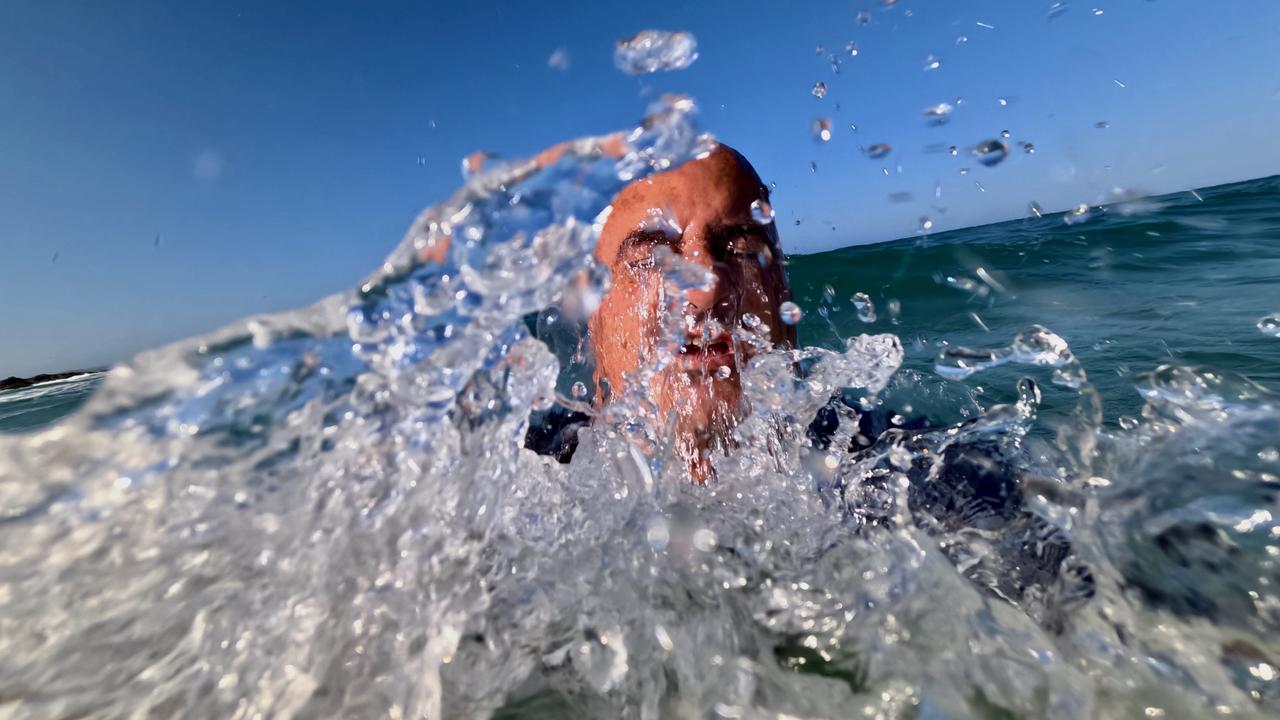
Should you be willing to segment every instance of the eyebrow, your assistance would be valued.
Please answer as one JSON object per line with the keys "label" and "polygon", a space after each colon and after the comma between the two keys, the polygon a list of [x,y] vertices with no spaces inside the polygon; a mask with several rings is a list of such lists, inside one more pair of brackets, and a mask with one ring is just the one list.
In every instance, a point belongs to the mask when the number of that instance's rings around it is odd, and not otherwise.
{"label": "eyebrow", "polygon": [[679,254],[682,250],[682,237],[656,230],[637,229],[628,234],[621,243],[615,257],[615,262],[632,250],[641,246],[667,245]]}
{"label": "eyebrow", "polygon": [[725,244],[733,240],[741,238],[752,238],[765,242],[770,248],[775,247],[771,235],[759,224],[728,224],[712,227],[708,232],[708,242],[715,245]]}

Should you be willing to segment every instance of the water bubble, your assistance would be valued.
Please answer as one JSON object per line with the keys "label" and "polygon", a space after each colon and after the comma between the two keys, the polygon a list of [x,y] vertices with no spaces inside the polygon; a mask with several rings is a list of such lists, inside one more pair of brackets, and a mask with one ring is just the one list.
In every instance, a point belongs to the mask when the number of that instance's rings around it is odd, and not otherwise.
{"label": "water bubble", "polygon": [[695,548],[702,552],[710,552],[716,548],[718,539],[715,532],[706,528],[700,528],[692,534],[692,543]]}
{"label": "water bubble", "polygon": [[923,69],[926,71],[931,71],[939,69],[942,61],[936,56],[931,54],[924,60]]}
{"label": "water bubble", "polygon": [[716,370],[715,374],[716,378],[723,380],[728,379],[732,373],[731,367],[727,365],[723,365]]}
{"label": "water bubble", "polygon": [[588,390],[585,384],[581,381],[576,381],[571,388],[571,394],[574,399],[582,400],[587,397]]}
{"label": "water bubble", "polygon": [[795,325],[799,323],[803,316],[803,312],[800,307],[793,302],[789,301],[785,301],[781,305],[779,309],[781,321],[785,324],[790,325]]}
{"label": "water bubble", "polygon": [[690,33],[681,31],[672,32],[653,30],[644,30],[631,37],[618,40],[614,51],[614,63],[619,70],[631,75],[639,75],[662,71],[671,71],[687,68],[698,58],[696,38]]}
{"label": "water bubble", "polygon": [[811,128],[814,139],[819,142],[826,142],[830,140],[832,135],[831,129],[832,125],[831,120],[827,118],[817,118],[812,123]]}
{"label": "water bubble", "polygon": [[852,295],[851,302],[855,308],[858,317],[861,322],[867,323],[871,323],[875,322],[877,318],[875,306],[871,299],[866,293],[859,292]]}
{"label": "water bubble", "polygon": [[971,155],[980,163],[985,166],[990,167],[997,165],[1007,158],[1009,150],[1008,145],[1002,141],[993,139],[982,142],[972,148]]}
{"label": "water bubble", "polygon": [[927,216],[921,216],[919,219],[919,226],[922,231],[927,232],[932,229],[934,224],[932,220]]}
{"label": "water bubble", "polygon": [[1042,217],[1042,208],[1037,202],[1033,201],[1029,203],[1028,208],[1029,214],[1037,218]]}
{"label": "water bubble", "polygon": [[816,97],[820,99],[826,97],[828,89],[827,86],[824,82],[819,81],[812,86],[811,93]]}
{"label": "water bubble", "polygon": [[923,110],[923,114],[932,124],[939,125],[944,124],[948,119],[953,110],[953,107],[950,103],[942,102],[935,105],[927,107]]}
{"label": "water bubble", "polygon": [[1000,134],[1002,138],[1003,138],[1007,139],[1011,137],[1011,134],[1009,130],[1002,130]]}
{"label": "water bubble", "polygon": [[1261,332],[1274,337],[1280,337],[1280,313],[1267,316],[1262,318],[1257,322],[1256,326]]}
{"label": "water bubble", "polygon": [[753,220],[757,223],[763,225],[771,224],[774,220],[775,212],[768,200],[758,199],[751,203],[750,209]]}
{"label": "water bubble", "polygon": [[891,153],[893,148],[890,144],[884,143],[879,143],[868,146],[864,150],[865,154],[870,158],[875,159],[883,158]]}

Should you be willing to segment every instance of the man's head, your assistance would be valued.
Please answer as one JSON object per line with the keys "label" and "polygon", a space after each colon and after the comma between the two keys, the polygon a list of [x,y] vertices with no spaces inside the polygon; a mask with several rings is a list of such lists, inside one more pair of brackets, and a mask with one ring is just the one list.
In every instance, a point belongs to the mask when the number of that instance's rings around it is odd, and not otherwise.
{"label": "man's head", "polygon": [[[590,322],[598,385],[606,385],[615,397],[635,388],[654,404],[662,417],[673,415],[684,454],[705,474],[704,450],[723,443],[743,412],[739,370],[754,352],[750,346],[732,339],[749,313],[759,320],[761,330],[776,345],[794,342],[794,329],[781,321],[780,305],[790,297],[774,224],[762,224],[753,219],[752,202],[767,202],[768,192],[750,164],[737,152],[723,145],[707,156],[627,186],[616,197],[596,250],[597,258],[611,269],[614,284]],[[663,317],[673,294],[666,275],[673,262],[671,256],[711,271],[709,286],[688,290],[678,338],[671,338]],[[651,377],[643,377],[644,371],[655,366],[664,348],[676,357]]]}

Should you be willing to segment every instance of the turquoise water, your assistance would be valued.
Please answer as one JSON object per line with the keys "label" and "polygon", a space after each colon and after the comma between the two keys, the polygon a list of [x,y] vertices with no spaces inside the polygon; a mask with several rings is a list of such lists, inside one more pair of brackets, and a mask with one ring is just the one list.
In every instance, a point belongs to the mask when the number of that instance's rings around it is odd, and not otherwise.
{"label": "turquoise water", "polygon": [[[1185,365],[1244,376],[1272,390],[1280,390],[1280,339],[1258,330],[1258,319],[1280,313],[1280,180],[1279,176],[1200,190],[1152,198],[1130,208],[1114,206],[1084,222],[1067,224],[1062,213],[900,241],[791,258],[790,273],[794,293],[807,312],[801,326],[801,342],[827,345],[860,332],[893,332],[903,340],[907,367],[929,372],[946,344],[979,348],[1007,346],[1014,335],[1037,323],[1064,337],[1101,395],[1108,421],[1138,413],[1142,399],[1133,387],[1161,364]],[[1012,400],[1018,371],[1000,368],[972,381],[992,402]],[[876,305],[876,323],[861,323],[849,299],[855,292],[865,292]],[[896,323],[886,306],[895,298],[902,307]],[[835,302],[824,302],[826,285],[835,291]],[[995,283],[988,283],[976,272],[981,267]],[[825,319],[818,313],[823,304],[832,307]]]}

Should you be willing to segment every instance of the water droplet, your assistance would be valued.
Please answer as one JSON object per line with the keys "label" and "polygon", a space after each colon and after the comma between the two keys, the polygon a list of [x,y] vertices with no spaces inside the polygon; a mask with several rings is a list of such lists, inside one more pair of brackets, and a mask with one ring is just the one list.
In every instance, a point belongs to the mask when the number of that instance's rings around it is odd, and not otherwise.
{"label": "water droplet", "polygon": [[1042,217],[1042,208],[1037,202],[1033,201],[1029,203],[1028,210],[1030,214],[1037,218]]}
{"label": "water droplet", "polygon": [[942,61],[937,56],[930,54],[925,60],[923,65],[924,71],[931,71],[939,69]]}
{"label": "water droplet", "polygon": [[857,45],[853,42],[849,42],[845,48],[845,52],[851,57],[857,57],[859,53]]}
{"label": "water droplet", "polygon": [[933,227],[933,221],[929,217],[925,216],[921,216],[919,220],[919,224],[921,231],[926,232],[930,231]]}
{"label": "water droplet", "polygon": [[875,322],[877,318],[875,306],[871,299],[866,293],[858,292],[852,296],[851,301],[857,313],[859,320],[864,323],[871,323]]}
{"label": "water droplet", "polygon": [[569,70],[571,66],[571,58],[567,49],[562,47],[555,50],[549,57],[547,62],[548,68],[564,72]]}
{"label": "water droplet", "polygon": [[979,21],[974,23],[979,27],[990,30],[994,30],[995,26],[994,25]]}
{"label": "water droplet", "polygon": [[621,39],[616,44],[614,55],[615,66],[626,74],[639,75],[662,71],[680,70],[688,67],[698,58],[696,38],[690,33],[681,31],[674,32],[651,30],[644,30],[629,38]]}
{"label": "water droplet", "polygon": [[1110,127],[1109,121],[1099,121],[1094,124],[1094,128],[1101,129],[1106,129]]}
{"label": "water droplet", "polygon": [[950,103],[942,102],[935,105],[927,107],[923,110],[924,116],[928,119],[931,124],[938,125],[944,124],[948,119],[953,110],[953,106]]}
{"label": "water droplet", "polygon": [[667,522],[661,518],[655,518],[649,522],[646,534],[646,539],[652,549],[656,551],[662,551],[667,547],[670,537],[670,533]]}
{"label": "water droplet", "polygon": [[1027,142],[1029,143],[1023,143],[1023,149],[1025,154],[1034,154],[1036,150],[1034,144]]}
{"label": "water droplet", "polygon": [[958,155],[958,147],[953,145],[948,148],[948,154],[954,157]]}
{"label": "water droplet", "polygon": [[763,225],[771,224],[774,219],[775,213],[771,205],[767,200],[757,199],[751,203],[750,209],[753,220],[757,223]]}
{"label": "water droplet", "polygon": [[883,158],[892,152],[892,145],[885,143],[877,143],[865,148],[864,151],[869,158],[876,159]]}
{"label": "water droplet", "polygon": [[1100,16],[1104,14],[1104,10],[1100,8],[1093,8],[1091,11],[1093,16]]}
{"label": "water droplet", "polygon": [[1000,134],[1001,134],[1001,137],[1007,139],[1011,137],[1010,131],[1006,130],[1002,130]]}
{"label": "water droplet", "polygon": [[1086,221],[1091,217],[1091,209],[1089,205],[1083,203],[1078,205],[1064,216],[1064,221],[1068,224],[1074,224]]}
{"label": "water droplet", "polygon": [[827,85],[822,81],[816,83],[812,86],[811,93],[816,97],[820,99],[825,97],[827,93]]}
{"label": "water droplet", "polygon": [[718,538],[715,532],[706,528],[701,528],[693,533],[692,538],[692,543],[696,549],[702,552],[710,552],[716,548]]}
{"label": "water droplet", "polygon": [[809,167],[809,168],[812,173],[816,173],[817,167],[816,162],[812,161],[811,161]]}
{"label": "water droplet", "polygon": [[967,35],[961,35],[956,38],[955,43],[957,46],[966,45],[969,39]]}
{"label": "water droplet", "polygon": [[829,118],[817,118],[812,123],[811,128],[815,141],[822,142],[830,141],[832,134],[831,130],[832,124]]}
{"label": "water droplet", "polygon": [[1009,149],[1007,144],[998,140],[987,140],[974,147],[971,151],[972,156],[980,163],[985,166],[990,167],[997,165],[1007,158]]}
{"label": "water droplet", "polygon": [[969,172],[969,168],[960,168],[959,170],[959,174],[963,176],[968,174]]}
{"label": "water droplet", "polygon": [[1007,107],[1009,103],[1008,99],[1003,97],[999,97],[1001,98],[997,98],[997,103],[1002,107]]}
{"label": "water droplet", "polygon": [[785,301],[781,305],[779,309],[781,321],[785,324],[790,325],[795,325],[799,323],[803,316],[803,312],[800,307],[793,302],[789,301]]}
{"label": "water droplet", "polygon": [[586,397],[588,391],[586,385],[581,381],[576,381],[571,388],[571,394],[574,399],[582,400]]}
{"label": "water droplet", "polygon": [[1280,313],[1267,316],[1259,320],[1256,325],[1261,332],[1274,337],[1280,337]]}
{"label": "water droplet", "polygon": [[1125,83],[1118,79],[1113,79],[1113,83],[1118,87],[1124,90],[1127,86]]}
{"label": "water droplet", "polygon": [[732,373],[731,367],[727,365],[723,365],[716,370],[715,374],[716,378],[723,380],[728,379]]}

